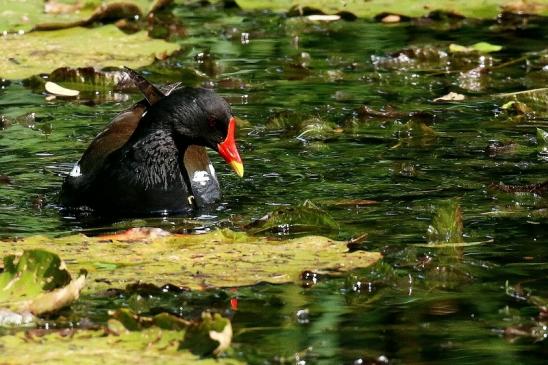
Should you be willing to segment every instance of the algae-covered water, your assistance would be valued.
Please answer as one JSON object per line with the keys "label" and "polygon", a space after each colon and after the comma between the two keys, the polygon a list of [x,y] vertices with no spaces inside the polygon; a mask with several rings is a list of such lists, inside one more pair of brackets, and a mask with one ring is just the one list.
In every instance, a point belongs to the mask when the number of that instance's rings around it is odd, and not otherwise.
{"label": "algae-covered water", "polygon": [[[548,179],[548,156],[536,129],[547,130],[546,95],[525,114],[513,113],[501,108],[510,98],[498,94],[545,87],[548,79],[547,45],[548,21],[537,17],[524,24],[499,24],[493,21],[451,20],[385,24],[362,20],[320,23],[268,13],[245,13],[237,9],[180,6],[172,12],[187,34],[172,34],[170,39],[182,45],[180,53],[139,70],[157,84],[176,82],[213,87],[231,103],[235,115],[240,118],[238,140],[246,171],[240,180],[219,157],[211,153],[224,193],[222,206],[197,217],[145,218],[141,220],[116,221],[61,212],[55,201],[64,176],[92,139],[113,116],[141,98],[137,93],[84,93],[80,99],[50,99],[17,81],[5,83],[0,92],[0,112],[5,123],[0,138],[0,238],[9,239],[39,234],[58,236],[74,232],[93,234],[135,226],[154,226],[178,232],[228,227],[237,230],[280,206],[297,206],[309,199],[339,223],[339,229],[311,226],[285,235],[323,234],[341,241],[368,234],[355,248],[382,252],[385,258],[373,267],[337,277],[304,278],[301,285],[258,285],[235,290],[145,293],[151,302],[140,308],[132,291],[85,297],[50,323],[61,326],[71,319],[105,322],[108,309],[126,306],[154,313],[161,310],[190,315],[205,306],[233,314],[235,357],[254,364],[330,364],[409,363],[542,364],[547,360],[548,244],[546,188],[522,188]],[[428,245],[428,230],[436,211],[450,199],[461,208],[464,229],[459,244],[441,248]],[[469,45],[483,41],[504,46],[497,53],[456,56],[447,51],[451,43]],[[432,101],[452,91],[467,96],[463,101],[440,103]],[[486,65],[494,68],[473,75],[467,71]],[[230,308],[230,299],[238,298],[238,309]],[[517,186],[513,189],[496,188],[499,183]]]}

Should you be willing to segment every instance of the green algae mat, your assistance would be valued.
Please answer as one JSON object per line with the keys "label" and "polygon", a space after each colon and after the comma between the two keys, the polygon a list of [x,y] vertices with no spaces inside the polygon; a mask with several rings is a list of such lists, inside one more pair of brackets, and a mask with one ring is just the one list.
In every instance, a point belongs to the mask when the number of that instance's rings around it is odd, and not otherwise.
{"label": "green algae mat", "polygon": [[233,359],[203,359],[186,351],[179,351],[177,343],[182,337],[181,333],[174,331],[167,331],[159,329],[153,329],[140,332],[130,332],[120,335],[105,335],[104,331],[79,331],[75,333],[56,333],[30,339],[24,335],[4,336],[0,337],[0,347],[2,351],[2,364],[75,364],[106,364],[111,365],[136,363],[151,364],[196,364],[211,365],[215,364],[224,365],[235,365],[243,363]]}
{"label": "green algae mat", "polygon": [[[135,325],[140,318],[126,311],[126,317],[131,317],[130,321],[126,320],[110,319],[108,325],[103,328],[54,331],[49,332],[37,330],[32,330],[22,333],[0,337],[0,348],[2,352],[2,364],[72,364],[76,362],[80,364],[120,364],[135,363],[158,364],[187,364],[187,363],[208,365],[212,364],[231,365],[244,364],[239,361],[225,357],[217,358],[205,358],[212,353],[204,350],[219,348],[223,351],[227,349],[232,335],[230,322],[218,315],[213,316],[206,314],[200,326],[189,324],[180,324],[181,320],[166,314],[156,316],[156,323],[150,323],[145,327]],[[218,332],[214,330],[219,328],[228,330]]]}
{"label": "green algae mat", "polygon": [[134,241],[131,235],[123,241],[116,241],[117,237],[89,237],[78,235],[54,239],[43,237],[30,237],[20,241],[5,241],[0,246],[0,257],[31,249],[42,248],[56,253],[67,262],[67,266],[73,273],[85,269],[88,273],[88,284],[85,291],[96,291],[111,288],[122,288],[137,281],[160,286],[167,284],[193,289],[203,289],[211,287],[230,287],[247,286],[265,282],[276,284],[298,282],[303,271],[334,274],[370,265],[381,258],[380,253],[360,251],[350,253],[344,242],[335,241],[321,236],[309,236],[287,240],[277,240],[251,236],[228,230],[221,230],[201,235],[170,235],[153,238],[141,237]]}

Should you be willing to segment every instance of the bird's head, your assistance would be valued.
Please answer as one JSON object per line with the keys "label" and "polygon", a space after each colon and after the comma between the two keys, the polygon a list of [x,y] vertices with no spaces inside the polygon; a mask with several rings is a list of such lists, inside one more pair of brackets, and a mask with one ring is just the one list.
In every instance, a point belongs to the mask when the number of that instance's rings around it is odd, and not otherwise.
{"label": "bird's head", "polygon": [[202,88],[188,88],[184,87],[176,90],[161,100],[153,107],[155,114],[163,114],[154,118],[163,117],[174,131],[177,137],[186,143],[205,146],[218,152],[241,178],[244,172],[242,161],[239,155],[235,140],[236,122],[229,105],[224,99],[211,90]]}

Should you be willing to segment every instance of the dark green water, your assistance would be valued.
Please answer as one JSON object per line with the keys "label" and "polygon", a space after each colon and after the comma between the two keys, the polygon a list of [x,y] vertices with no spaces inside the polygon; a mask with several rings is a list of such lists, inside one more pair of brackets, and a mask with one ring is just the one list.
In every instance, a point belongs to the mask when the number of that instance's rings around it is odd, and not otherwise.
{"label": "dark green water", "polygon": [[[328,235],[342,240],[368,232],[368,239],[360,248],[384,252],[385,260],[372,268],[335,279],[320,277],[315,285],[305,281],[302,286],[263,286],[207,293],[152,293],[150,307],[189,315],[206,305],[233,315],[236,357],[257,364],[365,364],[386,359],[392,363],[542,364],[548,354],[546,320],[538,320],[539,309],[523,296],[548,297],[548,232],[546,222],[546,197],[528,193],[500,193],[488,187],[493,183],[521,185],[544,182],[548,176],[548,158],[535,141],[536,126],[547,130],[546,112],[533,119],[510,117],[499,109],[504,102],[493,94],[544,87],[548,77],[540,58],[495,70],[479,79],[464,79],[459,72],[444,74],[445,61],[392,64],[384,59],[375,66],[372,56],[384,56],[408,47],[436,46],[446,50],[449,43],[470,44],[484,40],[505,47],[493,57],[496,65],[547,47],[548,21],[534,19],[524,29],[503,30],[490,23],[466,23],[447,31],[439,25],[385,25],[362,21],[315,24],[269,14],[247,14],[234,10],[174,8],[174,13],[187,29],[188,37],[176,39],[184,48],[180,54],[142,70],[152,82],[162,83],[178,81],[199,84],[182,76],[188,68],[201,68],[194,56],[207,49],[217,61],[206,70],[208,82],[231,102],[235,115],[248,122],[239,128],[239,141],[246,171],[245,179],[238,179],[217,156],[212,156],[225,193],[222,210],[197,218],[196,225],[238,227],[280,206],[297,205],[308,199],[325,209],[342,227]],[[7,175],[12,183],[0,185],[0,237],[11,238],[35,234],[61,235],[74,231],[94,232],[117,229],[133,224],[179,229],[189,227],[182,218],[153,219],[137,222],[111,222],[93,218],[63,217],[54,203],[63,178],[98,131],[118,112],[140,98],[137,94],[120,95],[122,102],[102,93],[95,102],[58,100],[49,101],[15,81],[0,91],[0,111],[12,124],[0,132],[0,175]],[[464,241],[484,243],[449,250],[415,246],[426,241],[426,232],[437,207],[449,198],[458,199],[464,217]],[[108,308],[133,304],[131,293],[124,293],[115,299],[85,298],[63,316],[76,321],[82,315],[101,322]],[[280,112],[292,112],[296,121],[318,118],[335,129],[312,139],[313,133],[288,133],[270,126]],[[428,111],[434,116],[422,124],[404,117],[360,118],[354,112],[363,104],[379,110],[389,105],[402,112]],[[431,100],[452,91],[468,95],[462,103],[436,104]],[[492,141],[515,144],[510,150],[488,154],[487,147]],[[535,337],[504,335],[505,329],[518,326]],[[337,204],[351,199],[374,200],[377,204],[364,206]],[[469,70],[482,62],[477,56],[466,66],[450,70]],[[239,310],[231,313],[228,299],[238,298]],[[511,295],[516,284],[526,292]],[[501,211],[511,209],[513,214],[502,216]]]}

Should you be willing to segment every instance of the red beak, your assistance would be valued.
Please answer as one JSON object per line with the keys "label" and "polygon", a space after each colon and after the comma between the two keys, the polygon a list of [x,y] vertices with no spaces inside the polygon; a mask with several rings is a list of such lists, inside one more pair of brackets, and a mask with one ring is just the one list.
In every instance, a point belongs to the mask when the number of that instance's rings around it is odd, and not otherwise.
{"label": "red beak", "polygon": [[231,117],[229,121],[227,137],[224,141],[218,144],[218,150],[219,154],[223,157],[228,164],[230,164],[238,176],[242,177],[244,173],[243,165],[236,146],[235,139],[235,131],[236,123],[234,117]]}

